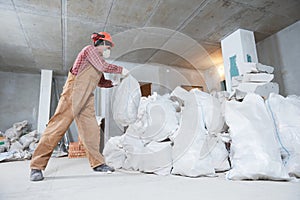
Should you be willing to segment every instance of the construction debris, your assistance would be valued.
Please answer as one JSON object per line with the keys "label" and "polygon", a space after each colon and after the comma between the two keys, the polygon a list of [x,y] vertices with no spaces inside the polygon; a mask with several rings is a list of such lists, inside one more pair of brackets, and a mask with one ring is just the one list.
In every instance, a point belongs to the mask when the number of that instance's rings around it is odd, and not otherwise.
{"label": "construction debris", "polygon": [[[215,92],[210,94],[194,89],[188,92],[178,86],[172,93],[161,96],[154,94],[146,98],[142,97],[139,105],[134,109],[138,110],[135,122],[129,124],[126,133],[121,136],[113,137],[106,143],[103,153],[107,163],[113,167],[165,175],[171,174],[191,177],[208,176],[218,176],[217,172],[226,172],[226,179],[233,180],[254,179],[291,180],[291,176],[299,177],[300,171],[300,158],[299,154],[300,138],[299,118],[300,114],[300,98],[296,96],[285,98],[277,94],[272,93],[265,96],[259,95],[252,92],[247,92],[238,100],[231,98],[228,92]],[[265,73],[257,76],[248,73],[241,81],[260,81],[269,84],[273,77],[265,74],[274,71],[269,67],[257,64],[254,70]],[[120,101],[119,104],[127,104]],[[114,118],[118,123],[118,117]],[[284,109],[280,105],[284,105]]]}
{"label": "construction debris", "polygon": [[248,93],[254,93],[258,94],[264,98],[267,99],[270,93],[274,93],[278,94],[279,92],[279,87],[277,83],[273,82],[270,82],[273,80],[274,76],[273,74],[274,68],[270,66],[264,65],[260,63],[239,62],[238,64],[237,62],[237,66],[239,73],[239,75],[235,76],[232,77],[232,88],[235,94],[236,99],[243,99],[246,95]]}
{"label": "construction debris", "polygon": [[21,160],[30,159],[39,139],[39,135],[37,131],[37,130],[30,131],[30,124],[25,120],[21,122],[14,123],[12,127],[6,130],[5,133],[1,133],[0,138],[1,136],[0,149],[0,161],[8,161]]}
{"label": "construction debris", "polygon": [[[138,110],[135,122],[128,125],[125,135],[111,138],[106,144],[103,153],[108,164],[114,167],[166,175],[169,174],[176,174],[195,177],[205,175],[214,176],[216,171],[224,171],[229,169],[228,154],[224,143],[221,138],[221,131],[224,126],[224,120],[222,114],[220,102],[214,97],[206,93],[196,90],[188,92],[179,87],[173,91],[171,95],[167,94],[163,96],[158,95],[155,93],[148,97],[140,97],[140,103],[136,109]],[[118,105],[127,105],[126,98],[121,99],[114,99],[114,103],[118,103]],[[118,115],[114,115],[114,119],[119,122]],[[119,121],[124,121],[123,114]],[[204,165],[208,169],[202,169]],[[122,87],[123,82],[119,85]]]}

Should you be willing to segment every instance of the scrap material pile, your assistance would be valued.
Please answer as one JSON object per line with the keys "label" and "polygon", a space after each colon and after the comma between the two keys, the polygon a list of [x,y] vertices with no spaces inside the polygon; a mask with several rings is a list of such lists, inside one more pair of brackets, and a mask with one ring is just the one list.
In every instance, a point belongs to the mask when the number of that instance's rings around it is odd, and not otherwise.
{"label": "scrap material pile", "polygon": [[166,175],[171,174],[191,177],[208,176],[217,176],[216,172],[227,171],[226,178],[231,180],[252,179],[290,180],[292,175],[300,178],[300,98],[296,96],[283,97],[277,94],[271,94],[266,101],[259,95],[248,92],[243,101],[229,100],[224,92],[213,95],[194,89],[188,92],[178,86],[171,94],[162,96],[155,94],[146,98],[141,96],[138,82],[131,75],[121,82],[120,86],[115,91],[112,105],[114,118],[121,126],[128,126],[126,133],[121,136],[112,137],[106,144],[103,153],[106,158],[106,162],[114,167]]}
{"label": "scrap material pile", "polygon": [[270,93],[274,93],[278,94],[279,92],[279,87],[277,83],[273,82],[270,82],[273,80],[274,76],[273,74],[274,68],[270,66],[264,65],[260,63],[243,62],[239,62],[237,66],[238,74],[237,76],[234,72],[232,72],[234,76],[232,78],[232,90],[234,90],[236,94],[235,94],[237,99],[243,99],[246,95],[249,92],[258,94],[267,99]]}
{"label": "scrap material pile", "polygon": [[0,148],[0,161],[10,161],[19,160],[30,159],[39,139],[39,135],[36,129],[32,131],[30,130],[30,126],[28,123],[28,121],[24,120],[24,121],[13,124],[13,127],[10,128],[0,135],[1,139]]}

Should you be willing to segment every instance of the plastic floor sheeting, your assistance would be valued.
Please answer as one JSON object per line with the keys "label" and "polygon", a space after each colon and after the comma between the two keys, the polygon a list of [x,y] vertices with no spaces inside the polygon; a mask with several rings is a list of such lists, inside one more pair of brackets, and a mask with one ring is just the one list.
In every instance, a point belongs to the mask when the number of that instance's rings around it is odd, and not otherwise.
{"label": "plastic floor sheeting", "polygon": [[95,199],[110,200],[114,199],[118,200],[149,199],[170,199],[174,200],[193,199],[214,200],[219,199],[242,200],[300,200],[300,178],[293,182],[263,181],[233,181],[225,180],[224,174],[217,174],[220,176],[216,178],[201,177],[197,178],[191,178],[180,176],[161,176],[121,170],[111,174],[105,174],[94,172],[90,167],[86,158],[69,159],[66,157],[61,158],[51,158],[48,166],[44,173],[45,179],[41,182],[29,182],[29,161],[4,162],[0,163],[0,172],[1,176],[0,185],[0,200],[10,200],[14,199],[31,200],[45,200],[52,199],[75,200],[85,200]]}

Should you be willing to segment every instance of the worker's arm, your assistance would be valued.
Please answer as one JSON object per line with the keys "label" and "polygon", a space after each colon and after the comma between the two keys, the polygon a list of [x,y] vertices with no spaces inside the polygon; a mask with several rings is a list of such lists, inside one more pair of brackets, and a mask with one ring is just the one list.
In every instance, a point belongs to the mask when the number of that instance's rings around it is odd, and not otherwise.
{"label": "worker's arm", "polygon": [[101,78],[98,84],[98,87],[107,88],[109,88],[113,87],[112,81],[110,80],[105,79],[104,75],[102,74]]}
{"label": "worker's arm", "polygon": [[107,63],[100,55],[97,49],[96,48],[91,46],[90,48],[87,48],[87,60],[96,68],[100,71],[102,72],[111,73],[121,74],[123,68],[119,66]]}

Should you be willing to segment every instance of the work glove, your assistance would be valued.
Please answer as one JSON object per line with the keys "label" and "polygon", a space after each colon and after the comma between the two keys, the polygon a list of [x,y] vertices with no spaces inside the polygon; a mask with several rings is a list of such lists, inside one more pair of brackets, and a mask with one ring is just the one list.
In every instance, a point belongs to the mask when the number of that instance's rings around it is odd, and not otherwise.
{"label": "work glove", "polygon": [[98,87],[105,88],[109,88],[113,87],[113,84],[111,80],[104,79],[106,78],[104,76],[103,73],[98,84]]}
{"label": "work glove", "polygon": [[129,70],[127,70],[127,69],[123,67],[121,75],[122,79],[123,78],[127,77],[129,74]]}

